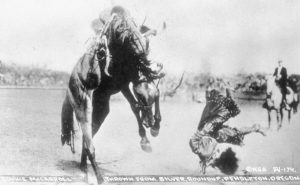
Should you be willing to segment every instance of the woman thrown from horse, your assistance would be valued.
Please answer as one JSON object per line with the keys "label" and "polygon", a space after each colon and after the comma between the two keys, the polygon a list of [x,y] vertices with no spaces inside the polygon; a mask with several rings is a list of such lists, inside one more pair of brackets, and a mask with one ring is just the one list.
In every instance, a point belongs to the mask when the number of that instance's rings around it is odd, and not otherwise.
{"label": "woman thrown from horse", "polygon": [[233,128],[229,126],[223,124],[228,120],[236,116],[240,113],[240,109],[236,103],[232,98],[229,89],[226,89],[226,96],[221,95],[219,91],[215,90],[207,91],[206,98],[207,100],[206,105],[202,113],[202,115],[197,131],[190,140],[190,146],[192,150],[195,154],[199,156],[200,162],[201,172],[205,174],[207,166],[211,166],[218,169],[222,172],[226,174],[231,174],[235,173],[238,167],[238,160],[234,151],[233,151],[231,146],[234,145],[243,146],[244,136],[251,133],[256,132],[260,133],[263,135],[265,135],[260,128],[260,126],[256,124],[251,127],[237,128]]}

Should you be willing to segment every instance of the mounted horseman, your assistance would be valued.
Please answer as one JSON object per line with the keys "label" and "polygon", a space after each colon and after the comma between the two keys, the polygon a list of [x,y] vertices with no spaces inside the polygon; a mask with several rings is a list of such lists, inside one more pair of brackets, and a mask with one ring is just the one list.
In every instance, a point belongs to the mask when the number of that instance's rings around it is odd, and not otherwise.
{"label": "mounted horseman", "polygon": [[[106,43],[100,42],[96,42],[93,55],[84,54],[73,70],[70,80],[66,98],[63,105],[62,112],[62,143],[70,143],[72,134],[73,116],[74,111],[82,130],[83,136],[81,163],[81,168],[87,173],[87,156],[89,159],[100,184],[103,180],[95,160],[95,149],[93,144],[92,137],[96,134],[109,112],[109,104],[110,96],[116,93],[121,92],[129,102],[138,122],[139,129],[139,133],[141,137],[141,146],[143,150],[151,147],[144,128],[143,123],[148,127],[151,127],[151,134],[156,137],[159,132],[161,118],[159,108],[159,91],[152,81],[162,76],[159,72],[151,70],[151,62],[148,58],[149,47],[149,40],[139,31],[137,26],[129,15],[128,16],[123,8],[117,6],[112,9],[110,18],[105,24],[99,38],[104,38]],[[98,57],[98,52],[102,50],[106,52],[105,57]],[[129,90],[129,83],[133,83],[135,95]],[[152,115],[152,104],[155,103],[155,116]],[[106,55],[108,50],[111,55]],[[108,63],[107,57],[111,57]],[[139,116],[142,111],[142,117]]]}
{"label": "mounted horseman", "polygon": [[280,60],[278,62],[278,67],[276,67],[274,72],[273,75],[275,77],[275,81],[279,86],[281,88],[282,98],[282,106],[284,107],[288,110],[290,110],[290,107],[288,103],[287,102],[286,96],[288,92],[287,86],[287,82],[288,78],[287,69],[283,66],[283,62],[284,61]]}
{"label": "mounted horseman", "polygon": [[289,82],[289,87],[288,84],[288,80],[287,69],[283,66],[283,62],[284,61],[280,60],[278,62],[278,66],[272,76],[268,76],[267,78],[266,85],[267,85],[266,92],[266,99],[264,103],[263,104],[263,108],[267,109],[268,113],[268,124],[270,129],[271,123],[271,110],[276,110],[277,126],[278,131],[282,126],[283,118],[284,115],[283,110],[286,109],[288,113],[288,120],[290,123],[292,108],[295,114],[297,111],[297,107],[299,102],[298,95],[295,91],[295,86],[291,80]]}

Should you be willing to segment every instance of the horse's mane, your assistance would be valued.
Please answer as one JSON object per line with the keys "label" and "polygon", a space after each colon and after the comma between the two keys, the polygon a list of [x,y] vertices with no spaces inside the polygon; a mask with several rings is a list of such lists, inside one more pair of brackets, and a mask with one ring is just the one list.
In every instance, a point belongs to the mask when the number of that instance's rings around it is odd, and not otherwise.
{"label": "horse's mane", "polygon": [[108,19],[108,17],[105,21],[101,16],[100,18],[104,23],[108,23],[108,27],[107,32],[104,34],[109,38],[110,44],[114,45],[119,44],[124,44],[126,39],[131,38],[132,34],[136,34],[140,36],[141,36],[141,34],[138,29],[136,23],[135,23],[127,10],[121,6],[114,6],[110,11],[111,18],[113,18],[109,23]]}
{"label": "horse's mane", "polygon": [[[117,46],[122,48],[122,51],[123,55],[130,56],[131,58],[138,59],[142,58],[144,63],[146,60],[147,54],[147,50],[146,46],[145,39],[139,31],[137,26],[133,19],[130,17],[126,15],[117,15],[115,19],[112,22],[108,31],[108,37],[110,41],[111,46]],[[134,50],[136,49],[133,48],[138,47],[139,49]],[[120,52],[120,50],[117,51]]]}
{"label": "horse's mane", "polygon": [[114,58],[119,56],[123,58],[122,59],[126,58],[127,62],[137,67],[139,71],[140,71],[147,77],[151,78],[151,72],[149,69],[150,61],[147,57],[148,53],[147,43],[146,38],[143,37],[138,28],[138,27],[132,18],[126,14],[124,15],[117,14],[111,23],[106,34],[108,38],[109,42],[109,47]]}

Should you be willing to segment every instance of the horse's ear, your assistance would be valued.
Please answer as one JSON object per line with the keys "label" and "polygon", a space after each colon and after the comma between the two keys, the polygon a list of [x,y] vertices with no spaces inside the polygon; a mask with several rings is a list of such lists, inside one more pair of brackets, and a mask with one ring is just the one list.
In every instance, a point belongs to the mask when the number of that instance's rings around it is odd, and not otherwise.
{"label": "horse's ear", "polygon": [[143,34],[149,31],[151,29],[147,26],[143,25],[141,25],[139,29],[140,33]]}
{"label": "horse's ear", "polygon": [[165,31],[166,27],[167,27],[166,22],[163,22],[161,26],[160,26],[156,29],[152,29],[147,26],[144,25],[144,24],[140,26],[139,31],[147,37],[147,36],[151,35],[156,36],[160,34],[164,31]]}

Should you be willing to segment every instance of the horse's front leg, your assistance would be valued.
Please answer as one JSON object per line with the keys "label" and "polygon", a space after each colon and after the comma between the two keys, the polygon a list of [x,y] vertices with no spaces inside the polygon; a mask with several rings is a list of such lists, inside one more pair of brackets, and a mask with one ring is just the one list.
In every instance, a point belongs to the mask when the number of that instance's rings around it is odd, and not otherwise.
{"label": "horse's front leg", "polygon": [[154,117],[155,121],[154,125],[151,129],[151,135],[154,137],[158,136],[160,127],[161,117],[159,100],[160,96],[159,98],[159,92],[158,94],[155,98],[155,113]]}
{"label": "horse's front leg", "polygon": [[268,110],[268,127],[270,130],[271,122],[271,112],[272,111]]}
{"label": "horse's front leg", "polygon": [[140,110],[138,102],[135,99],[128,86],[125,86],[121,91],[122,93],[129,103],[134,114],[137,120],[138,124],[139,134],[141,138],[140,144],[142,149],[143,150],[147,152],[151,152],[152,150],[152,146],[151,148],[150,142],[147,137],[145,129],[142,123],[142,122],[139,112],[140,114]]}
{"label": "horse's front leg", "polygon": [[281,107],[280,110],[277,110],[277,123],[278,127],[277,130],[278,130],[282,127],[283,115],[283,110]]}
{"label": "horse's front leg", "polygon": [[81,126],[83,137],[83,146],[82,160],[81,167],[85,167],[86,169],[86,156],[88,157],[90,161],[96,176],[98,183],[102,183],[103,182],[103,178],[102,177],[95,159],[95,148],[93,144],[92,137],[92,120],[91,122],[92,114],[92,104],[91,99],[89,95],[86,95],[82,103],[79,108],[75,111],[77,119]]}
{"label": "horse's front leg", "polygon": [[290,124],[291,114],[291,110],[288,110],[288,121]]}

